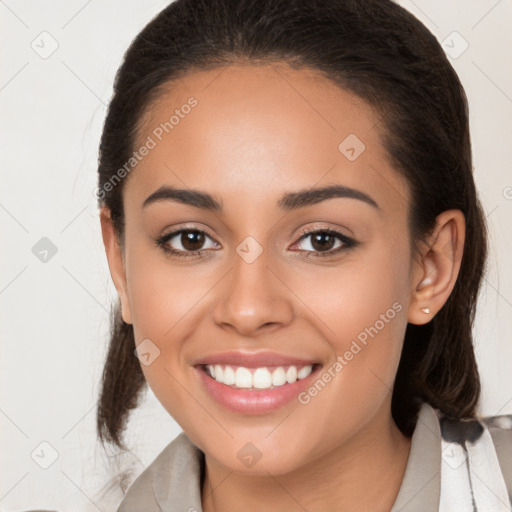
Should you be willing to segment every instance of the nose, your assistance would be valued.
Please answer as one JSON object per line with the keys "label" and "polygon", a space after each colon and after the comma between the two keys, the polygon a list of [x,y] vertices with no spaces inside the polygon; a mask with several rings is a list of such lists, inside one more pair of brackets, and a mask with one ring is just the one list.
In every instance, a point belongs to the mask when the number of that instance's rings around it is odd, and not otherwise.
{"label": "nose", "polygon": [[233,267],[217,290],[216,305],[214,309],[214,322],[223,329],[231,330],[244,337],[254,337],[263,332],[268,333],[289,324],[294,316],[294,312],[292,300],[293,294],[283,281],[276,269],[270,267],[264,252],[251,264],[236,254]]}

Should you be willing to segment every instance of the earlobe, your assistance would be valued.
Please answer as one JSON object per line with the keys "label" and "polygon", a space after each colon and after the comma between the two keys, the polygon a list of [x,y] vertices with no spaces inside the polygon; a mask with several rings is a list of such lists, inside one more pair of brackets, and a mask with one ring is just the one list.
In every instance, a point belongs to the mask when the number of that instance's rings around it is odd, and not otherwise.
{"label": "earlobe", "polygon": [[436,220],[436,225],[431,236],[425,242],[424,247],[421,251],[419,262],[415,270],[412,285],[412,291],[408,317],[410,323],[421,325],[429,322],[442,307],[448,299],[455,285],[460,268],[463,252],[465,233],[465,221],[463,213],[459,210],[449,210],[440,214]]}
{"label": "earlobe", "polygon": [[122,250],[119,244],[110,215],[110,210],[106,207],[100,208],[100,219],[102,235],[111,276],[121,301],[122,311],[122,318],[124,322],[130,324],[132,323],[131,312],[128,299],[126,273]]}

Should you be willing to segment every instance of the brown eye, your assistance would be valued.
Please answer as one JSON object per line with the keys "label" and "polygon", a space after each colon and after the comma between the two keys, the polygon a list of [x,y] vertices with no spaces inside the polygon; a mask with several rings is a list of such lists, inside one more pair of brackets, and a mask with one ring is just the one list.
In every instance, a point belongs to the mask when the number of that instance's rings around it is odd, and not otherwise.
{"label": "brown eye", "polygon": [[195,251],[201,249],[205,241],[205,236],[203,232],[197,231],[182,231],[179,239],[184,249],[188,251]]}
{"label": "brown eye", "polygon": [[334,246],[336,241],[336,237],[326,232],[319,232],[309,236],[311,236],[311,245],[315,251],[324,251],[332,249]]}
{"label": "brown eye", "polygon": [[[311,257],[318,257],[334,255],[342,251],[350,249],[358,245],[358,242],[334,230],[325,229],[307,232],[301,236],[296,245],[300,245],[303,241],[309,240],[309,243],[303,243],[303,247],[302,252],[311,253]],[[308,253],[307,257],[310,257]]]}
{"label": "brown eye", "polygon": [[[186,257],[195,256],[200,254],[208,249],[216,249],[218,246],[206,232],[196,229],[181,229],[163,236],[156,241],[157,246],[161,247],[166,253],[180,257]],[[212,240],[210,247],[204,247],[208,240]]]}

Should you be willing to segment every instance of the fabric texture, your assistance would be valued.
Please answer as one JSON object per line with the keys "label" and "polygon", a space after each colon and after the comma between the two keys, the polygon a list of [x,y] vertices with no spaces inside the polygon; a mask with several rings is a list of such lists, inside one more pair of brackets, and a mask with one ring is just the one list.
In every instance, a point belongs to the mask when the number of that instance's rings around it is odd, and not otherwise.
{"label": "fabric texture", "polygon": [[[500,464],[489,428],[488,422],[474,420],[462,422],[453,422],[446,420],[441,420],[441,444],[444,463],[441,467],[441,479],[440,512],[449,512],[453,510],[487,512],[507,512],[512,510],[511,506],[512,500],[508,493],[505,479]],[[508,443],[508,455],[506,445],[501,453],[502,459],[512,463],[512,437]],[[509,427],[508,432],[512,433]]]}
{"label": "fabric texture", "polygon": [[[427,403],[423,402],[412,438],[411,449],[403,480],[391,512],[512,512],[512,414],[467,421],[449,421]],[[201,475],[204,468],[204,455],[182,431],[133,482],[116,512],[202,512],[201,499]]]}

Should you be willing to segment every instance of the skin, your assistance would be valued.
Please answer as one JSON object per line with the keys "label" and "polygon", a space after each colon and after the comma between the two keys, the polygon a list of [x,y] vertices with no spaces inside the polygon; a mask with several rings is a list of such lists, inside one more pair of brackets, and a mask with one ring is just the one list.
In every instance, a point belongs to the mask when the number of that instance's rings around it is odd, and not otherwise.
{"label": "skin", "polygon": [[[410,440],[401,434],[391,415],[391,394],[407,323],[428,323],[449,297],[459,270],[464,240],[464,216],[455,209],[440,214],[433,234],[412,253],[407,225],[410,196],[408,185],[392,164],[381,141],[383,122],[366,103],[312,71],[291,69],[286,66],[238,64],[207,72],[190,73],[168,87],[146,113],[138,130],[140,144],[192,95],[199,103],[137,166],[124,185],[125,245],[123,252],[115,237],[107,208],[100,213],[102,232],[111,274],[121,300],[123,320],[133,325],[137,345],[148,337],[161,353],[143,372],[154,394],[205,455],[206,471],[202,491],[203,511],[309,510],[389,511],[397,496],[409,457]],[[248,415],[232,412],[217,404],[205,391],[192,364],[197,358],[232,349],[252,351],[269,350],[320,361],[325,369],[348,350],[361,331],[375,323],[396,302],[403,308],[307,405],[294,401],[269,414]],[[370,195],[380,208],[352,198],[332,198],[296,211],[282,212],[276,204],[283,194],[330,184],[346,185]],[[142,201],[162,185],[198,189],[213,195],[223,204],[224,212],[209,212],[166,199],[142,208]],[[184,226],[208,231],[203,254],[189,259],[168,256],[153,240]],[[300,229],[332,229],[358,241],[359,245],[323,258],[309,236],[300,241]],[[365,143],[365,151],[354,161],[349,161],[337,147],[351,133]],[[250,265],[237,254],[236,248],[250,234],[264,250]],[[262,456],[250,469],[236,455],[250,441]],[[183,250],[179,236],[166,244]]]}

